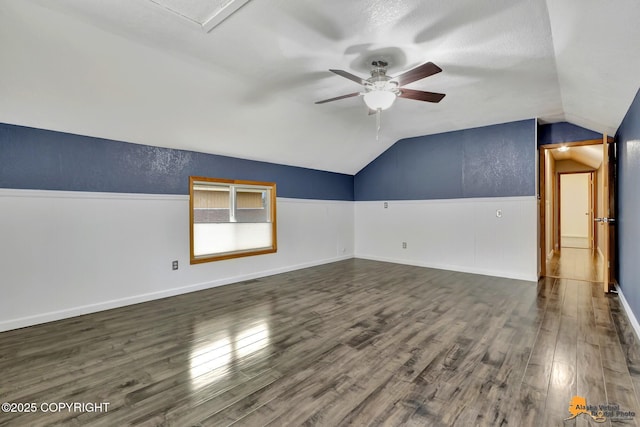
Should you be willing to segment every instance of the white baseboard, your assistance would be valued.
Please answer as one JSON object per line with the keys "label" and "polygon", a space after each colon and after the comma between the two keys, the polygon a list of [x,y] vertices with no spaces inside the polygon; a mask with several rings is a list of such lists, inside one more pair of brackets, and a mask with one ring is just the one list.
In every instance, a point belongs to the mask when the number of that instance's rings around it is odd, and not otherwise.
{"label": "white baseboard", "polygon": [[640,324],[631,309],[620,287],[616,286],[618,293],[619,298],[621,302],[627,316],[636,335],[636,339],[640,342]]}
{"label": "white baseboard", "polygon": [[429,263],[410,260],[398,259],[360,254],[356,254],[355,258],[386,262],[430,268],[483,275],[497,277],[528,281],[536,282],[538,281],[538,277],[536,273],[530,275],[521,273],[514,272],[493,270],[478,268],[472,268],[464,266],[435,263]]}
{"label": "white baseboard", "polygon": [[188,293],[253,279],[259,278],[315,266],[344,260],[353,258],[353,255],[347,255],[284,267],[232,277],[165,290],[157,292],[147,293],[119,299],[106,301],[82,306],[4,321],[0,322],[0,332],[31,326],[111,309]]}

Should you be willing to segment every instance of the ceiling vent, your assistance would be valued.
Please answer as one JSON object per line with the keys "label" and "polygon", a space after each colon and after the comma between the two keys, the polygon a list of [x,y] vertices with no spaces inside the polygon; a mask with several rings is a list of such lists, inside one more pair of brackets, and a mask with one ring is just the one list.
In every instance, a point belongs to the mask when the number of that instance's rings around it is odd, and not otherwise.
{"label": "ceiling vent", "polygon": [[201,27],[204,32],[208,32],[221,23],[244,5],[251,0],[148,0],[155,4],[170,12],[194,23]]}

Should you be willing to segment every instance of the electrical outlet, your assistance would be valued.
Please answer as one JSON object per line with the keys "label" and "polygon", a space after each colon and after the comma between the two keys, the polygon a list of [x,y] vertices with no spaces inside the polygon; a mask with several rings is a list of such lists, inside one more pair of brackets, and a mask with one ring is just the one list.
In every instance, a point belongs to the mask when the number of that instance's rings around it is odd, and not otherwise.
{"label": "electrical outlet", "polygon": [[383,205],[386,210],[388,207],[388,202],[384,202],[384,203]]}
{"label": "electrical outlet", "polygon": [[503,210],[499,209],[497,210],[496,211],[496,217],[501,218],[502,216],[502,211]]}
{"label": "electrical outlet", "polygon": [[405,249],[407,248],[407,244],[406,242],[402,242],[402,248]]}
{"label": "electrical outlet", "polygon": [[172,270],[178,270],[178,260],[174,260],[172,263]]}

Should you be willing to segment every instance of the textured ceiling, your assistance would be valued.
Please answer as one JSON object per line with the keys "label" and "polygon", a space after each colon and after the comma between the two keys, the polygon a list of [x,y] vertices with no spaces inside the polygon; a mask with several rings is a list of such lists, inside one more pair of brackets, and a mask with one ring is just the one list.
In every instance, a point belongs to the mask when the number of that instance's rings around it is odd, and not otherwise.
{"label": "textured ceiling", "polygon": [[[549,123],[566,120],[598,132],[615,133],[640,83],[640,25],[640,3],[636,0],[496,0],[489,2],[473,0],[359,0],[355,1],[252,0],[208,34],[195,22],[161,7],[177,1],[125,0],[0,0],[0,121],[145,144],[192,150],[354,174],[400,138],[429,134],[537,117]],[[438,105],[399,98],[390,110],[383,112],[379,140],[376,136],[376,116],[369,116],[360,97],[316,106],[314,101],[360,90],[356,84],[327,71],[336,67],[367,78],[371,60],[382,59],[389,61],[392,75],[430,60],[444,69],[440,74],[408,85],[412,88],[448,94]],[[200,21],[221,3],[208,0],[188,0],[188,10]]]}

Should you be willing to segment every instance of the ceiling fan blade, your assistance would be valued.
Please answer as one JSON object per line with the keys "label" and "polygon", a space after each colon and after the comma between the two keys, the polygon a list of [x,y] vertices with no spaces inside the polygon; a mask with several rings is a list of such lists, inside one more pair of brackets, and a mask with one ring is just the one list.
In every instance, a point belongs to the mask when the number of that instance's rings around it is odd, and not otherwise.
{"label": "ceiling fan blade", "polygon": [[364,85],[366,81],[365,80],[346,71],[342,70],[330,69],[329,71],[353,81],[359,84]]}
{"label": "ceiling fan blade", "polygon": [[442,69],[436,65],[431,62],[426,63],[405,72],[399,75],[394,77],[392,80],[398,81],[399,87],[410,83],[430,76],[438,73],[442,71]]}
{"label": "ceiling fan blade", "polygon": [[441,93],[428,92],[424,91],[401,88],[398,97],[416,100],[429,102],[436,103],[440,102],[446,95]]}
{"label": "ceiling fan blade", "polygon": [[321,104],[334,101],[352,97],[358,96],[362,93],[358,92],[354,92],[356,93],[352,93],[336,97],[323,100],[315,102],[315,104]]}

